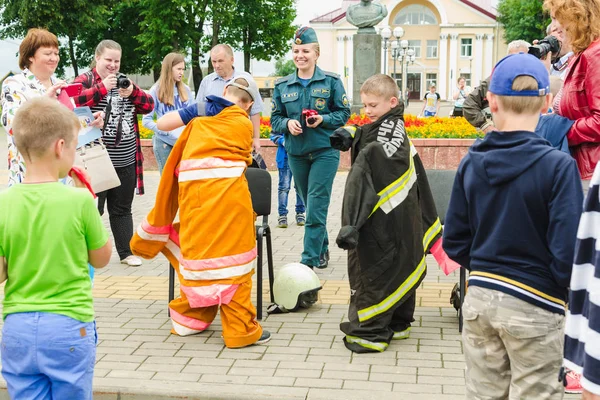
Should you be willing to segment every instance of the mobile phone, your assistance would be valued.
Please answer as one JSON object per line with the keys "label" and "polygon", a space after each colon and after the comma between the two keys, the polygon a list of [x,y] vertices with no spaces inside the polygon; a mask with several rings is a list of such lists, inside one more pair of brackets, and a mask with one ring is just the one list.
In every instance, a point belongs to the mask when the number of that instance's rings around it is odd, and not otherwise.
{"label": "mobile phone", "polygon": [[74,83],[68,85],[62,89],[66,92],[69,97],[74,97],[80,95],[84,86],[80,83]]}

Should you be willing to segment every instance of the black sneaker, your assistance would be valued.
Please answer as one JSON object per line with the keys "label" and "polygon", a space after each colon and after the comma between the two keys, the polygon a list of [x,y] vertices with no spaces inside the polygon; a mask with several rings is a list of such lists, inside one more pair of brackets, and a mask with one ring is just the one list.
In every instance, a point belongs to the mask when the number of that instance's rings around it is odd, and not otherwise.
{"label": "black sneaker", "polygon": [[304,226],[305,224],[306,219],[304,213],[300,213],[296,214],[296,224],[299,226]]}
{"label": "black sneaker", "polygon": [[272,336],[271,337],[271,333],[269,331],[263,330],[261,337],[253,344],[258,345],[264,344],[270,341]]}
{"label": "black sneaker", "polygon": [[319,264],[318,268],[323,269],[328,267],[328,262],[330,259],[329,249],[326,252],[321,255],[319,260]]}

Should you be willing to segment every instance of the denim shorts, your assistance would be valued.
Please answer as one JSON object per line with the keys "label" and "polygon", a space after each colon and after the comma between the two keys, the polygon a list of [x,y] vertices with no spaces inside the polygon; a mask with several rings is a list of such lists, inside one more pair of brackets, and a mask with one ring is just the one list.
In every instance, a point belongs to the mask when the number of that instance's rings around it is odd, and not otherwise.
{"label": "denim shorts", "polygon": [[97,336],[95,322],[82,322],[63,315],[43,312],[11,313],[5,318],[2,334],[1,354],[2,366],[2,376],[6,381],[10,399],[33,400],[71,399],[92,400],[92,384],[96,353]]}

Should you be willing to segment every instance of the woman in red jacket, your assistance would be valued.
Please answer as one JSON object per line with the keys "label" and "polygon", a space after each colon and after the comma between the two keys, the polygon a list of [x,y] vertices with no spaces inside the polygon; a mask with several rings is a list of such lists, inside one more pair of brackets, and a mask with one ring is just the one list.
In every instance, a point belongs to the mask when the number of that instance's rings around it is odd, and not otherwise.
{"label": "woman in red jacket", "polygon": [[557,21],[562,25],[571,44],[575,55],[570,62],[569,70],[566,75],[563,88],[558,94],[554,104],[555,111],[559,114],[575,121],[567,136],[571,152],[577,163],[585,192],[600,157],[600,2],[596,0],[545,0],[544,7],[550,11],[553,21]]}

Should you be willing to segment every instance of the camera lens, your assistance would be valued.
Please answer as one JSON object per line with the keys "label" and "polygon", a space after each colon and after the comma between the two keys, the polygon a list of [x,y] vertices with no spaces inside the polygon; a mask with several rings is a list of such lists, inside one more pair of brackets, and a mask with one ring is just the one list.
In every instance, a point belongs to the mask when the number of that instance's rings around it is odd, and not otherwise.
{"label": "camera lens", "polygon": [[131,83],[127,77],[125,75],[121,74],[117,77],[117,87],[121,89],[128,89],[131,84]]}

